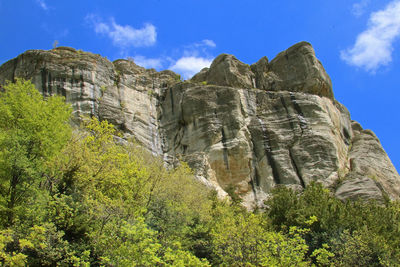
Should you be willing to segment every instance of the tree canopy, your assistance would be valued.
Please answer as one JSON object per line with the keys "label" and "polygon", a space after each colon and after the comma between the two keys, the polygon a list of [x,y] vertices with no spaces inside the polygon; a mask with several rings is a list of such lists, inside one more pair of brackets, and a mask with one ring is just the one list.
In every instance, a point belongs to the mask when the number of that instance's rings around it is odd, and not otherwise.
{"label": "tree canopy", "polygon": [[274,190],[264,210],[248,211],[241,206],[240,201],[232,192],[232,199],[218,200],[216,192],[198,182],[189,167],[183,162],[176,168],[166,168],[162,159],[157,158],[133,141],[116,142],[118,133],[110,123],[93,118],[86,120],[79,130],[73,131],[70,125],[71,108],[59,97],[44,98],[29,81],[18,80],[14,83],[8,83],[0,93],[0,264],[6,266],[291,266],[400,266],[400,203],[388,201],[384,205],[372,202],[343,202],[335,198],[330,191],[319,184],[311,184],[300,193],[282,186]]}
{"label": "tree canopy", "polygon": [[1,217],[6,220],[9,225],[13,224],[15,214],[21,205],[28,204],[39,184],[44,181],[48,161],[52,159],[69,140],[71,135],[71,129],[68,124],[72,109],[67,105],[62,97],[54,96],[45,99],[35,88],[31,82],[17,79],[15,83],[8,83],[0,93],[0,193]]}

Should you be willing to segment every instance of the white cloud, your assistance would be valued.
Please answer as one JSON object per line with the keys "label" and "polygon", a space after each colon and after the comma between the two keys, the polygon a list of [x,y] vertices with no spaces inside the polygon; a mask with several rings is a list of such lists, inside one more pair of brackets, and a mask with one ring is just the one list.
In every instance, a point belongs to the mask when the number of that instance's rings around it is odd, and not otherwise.
{"label": "white cloud", "polygon": [[188,45],[184,46],[183,55],[177,60],[172,62],[169,68],[170,69],[182,75],[184,79],[188,79],[197,73],[202,69],[211,65],[213,58],[209,53],[209,48],[215,48],[216,46],[215,41],[208,39],[203,39],[202,41],[193,43]]}
{"label": "white cloud", "polygon": [[341,51],[341,59],[348,63],[348,64],[363,68],[368,71],[374,73],[379,67],[388,65],[392,61],[393,43],[400,34],[400,0],[395,0],[390,3],[382,10],[372,13],[369,19],[367,29],[358,35],[355,44],[350,48]]}
{"label": "white cloud", "polygon": [[354,4],[353,4],[352,8],[352,12],[354,16],[358,17],[362,16],[365,12],[366,9],[370,2],[370,0],[362,0],[358,2]]}
{"label": "white cloud", "polygon": [[193,44],[195,45],[193,46],[204,46],[208,47],[215,48],[216,46],[215,42],[213,40],[205,39],[201,41],[201,42]]}
{"label": "white cloud", "polygon": [[123,48],[127,48],[131,46],[135,47],[139,47],[150,46],[154,45],[156,41],[157,35],[156,29],[154,25],[147,23],[142,28],[136,29],[129,25],[120,25],[116,23],[114,18],[111,18],[109,22],[105,22],[100,18],[95,15],[91,14],[86,17],[86,20],[93,26],[96,33],[103,34],[109,37],[112,41],[114,45]]}
{"label": "white cloud", "polygon": [[143,56],[139,55],[132,58],[137,65],[147,68],[153,68],[158,69],[162,68],[162,59],[160,58],[147,58]]}
{"label": "white cloud", "polygon": [[181,73],[184,78],[186,79],[190,78],[195,74],[205,67],[209,67],[212,63],[212,59],[200,57],[191,56],[189,57],[182,57],[177,60],[174,65],[171,66],[170,69],[176,72]]}
{"label": "white cloud", "polygon": [[37,3],[43,10],[47,11],[48,9],[48,7],[44,0],[36,0]]}
{"label": "white cloud", "polygon": [[207,53],[209,48],[215,48],[216,46],[215,42],[213,40],[205,39],[203,41],[197,42],[184,46],[184,53],[187,55],[196,55],[202,53]]}

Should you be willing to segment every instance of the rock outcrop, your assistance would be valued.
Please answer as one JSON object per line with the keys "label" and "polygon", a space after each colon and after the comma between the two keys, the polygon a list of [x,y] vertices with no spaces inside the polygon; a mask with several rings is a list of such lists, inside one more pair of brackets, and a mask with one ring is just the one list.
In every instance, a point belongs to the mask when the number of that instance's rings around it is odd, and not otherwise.
{"label": "rock outcrop", "polygon": [[153,153],[162,157],[167,163],[172,164],[178,159],[186,160],[201,180],[218,191],[220,195],[226,195],[227,188],[234,188],[249,208],[262,204],[273,187],[280,185],[301,189],[316,180],[333,189],[337,197],[342,199],[371,198],[381,201],[386,197],[397,199],[400,192],[400,177],[374,134],[369,130],[363,130],[357,122],[351,121],[349,111],[334,99],[331,81],[309,43],[302,42],[280,53],[270,63],[265,56],[251,66],[241,62],[232,55],[222,54],[215,59],[209,68],[204,69],[190,80],[182,82],[177,74],[170,71],[147,70],[127,60],[110,61],[98,55],[63,47],[48,51],[30,50],[0,66],[0,85],[17,77],[29,78],[44,95],[61,94],[72,104],[75,114],[75,123],[79,123],[81,117],[87,115],[109,120],[125,133],[126,137],[133,136]]}

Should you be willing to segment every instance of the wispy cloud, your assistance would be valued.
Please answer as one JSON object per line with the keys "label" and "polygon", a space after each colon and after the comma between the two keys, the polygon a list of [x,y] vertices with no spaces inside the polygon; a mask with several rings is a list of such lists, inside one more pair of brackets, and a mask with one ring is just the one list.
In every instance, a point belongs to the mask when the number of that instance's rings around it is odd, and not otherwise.
{"label": "wispy cloud", "polygon": [[400,36],[400,0],[396,0],[391,2],[382,10],[372,13],[370,16],[367,29],[358,35],[355,44],[350,48],[341,51],[341,59],[347,63],[364,69],[374,74],[379,67],[388,65],[392,60],[393,44],[396,38]]}
{"label": "wispy cloud", "polygon": [[209,50],[216,47],[214,40],[205,39],[204,40],[197,42],[184,46],[183,55],[179,58],[171,63],[169,67],[172,70],[181,74],[184,79],[189,79],[198,72],[205,67],[209,67],[212,63],[213,57],[209,52]]}
{"label": "wispy cloud", "polygon": [[213,57],[210,53],[209,50],[216,47],[215,41],[208,39],[204,39],[200,41],[192,43],[188,45],[184,46],[183,52],[181,57],[176,60],[172,61],[169,67],[172,70],[181,74],[184,79],[189,79],[198,72],[205,67],[209,67],[212,63]]}
{"label": "wispy cloud", "polygon": [[158,69],[162,68],[164,59],[160,58],[148,58],[144,56],[139,55],[134,57],[133,57],[135,64],[147,68],[153,68]]}
{"label": "wispy cloud", "polygon": [[210,66],[214,57],[210,54],[208,50],[217,47],[214,41],[208,39],[204,39],[204,40],[186,45],[172,53],[176,56],[164,56],[149,58],[145,56],[141,55],[136,55],[131,57],[137,65],[147,68],[154,68],[158,70],[164,69],[166,68],[178,73],[181,74],[184,79],[188,79],[197,73],[202,69]]}
{"label": "wispy cloud", "polygon": [[177,60],[170,68],[172,70],[181,74],[186,79],[190,78],[191,77],[205,67],[209,67],[212,63],[212,59],[210,58],[198,57],[190,56],[192,57],[182,57]]}
{"label": "wispy cloud", "polygon": [[208,50],[217,47],[214,41],[208,39],[204,39],[204,40],[197,42],[182,46],[171,52],[174,56],[163,55],[158,57],[149,57],[142,55],[138,55],[128,56],[127,59],[132,59],[138,65],[147,68],[153,68],[159,70],[165,69],[169,69],[182,75],[183,79],[188,79],[197,73],[202,69],[210,66],[214,57],[210,54]]}
{"label": "wispy cloud", "polygon": [[362,0],[358,2],[353,4],[352,8],[352,12],[354,16],[359,17],[363,15],[365,13],[366,9],[370,3],[370,0]]}
{"label": "wispy cloud", "polygon": [[204,56],[209,54],[209,49],[215,48],[216,46],[215,42],[213,40],[207,39],[203,39],[202,41],[196,42],[183,46],[183,50],[184,56],[188,57],[192,56],[196,56],[200,55]]}
{"label": "wispy cloud", "polygon": [[36,2],[43,10],[47,11],[49,9],[47,5],[44,0],[36,0]]}
{"label": "wispy cloud", "polygon": [[193,46],[198,47],[209,47],[213,48],[217,46],[216,45],[214,41],[213,40],[205,39],[201,41],[193,44]]}
{"label": "wispy cloud", "polygon": [[157,36],[156,27],[150,23],[144,24],[143,28],[135,28],[129,25],[121,25],[116,23],[115,19],[111,17],[107,22],[98,16],[93,14],[89,14],[86,18],[86,21],[93,27],[95,32],[99,34],[102,34],[110,38],[115,46],[122,48],[137,47],[142,47],[151,46],[156,43]]}

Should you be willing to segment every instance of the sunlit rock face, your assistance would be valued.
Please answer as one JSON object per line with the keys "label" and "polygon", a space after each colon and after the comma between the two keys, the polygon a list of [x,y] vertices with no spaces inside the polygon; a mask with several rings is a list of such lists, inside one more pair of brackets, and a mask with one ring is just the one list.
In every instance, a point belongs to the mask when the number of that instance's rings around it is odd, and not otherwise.
{"label": "sunlit rock face", "polygon": [[153,69],[146,70],[127,60],[119,60],[112,62],[101,56],[65,47],[61,47],[50,51],[36,50],[30,50],[1,66],[0,71],[0,83],[19,77],[30,79],[44,95],[58,94],[63,95],[72,106],[75,114],[75,123],[79,124],[83,116],[95,116],[102,120],[108,120],[124,132],[127,136],[132,135],[155,154],[162,154],[159,132],[158,119],[159,113],[157,109],[158,103],[157,99],[161,92],[179,80],[179,76],[171,71],[157,72]]}
{"label": "sunlit rock face", "polygon": [[209,68],[204,69],[190,80],[182,82],[177,74],[170,71],[159,72],[142,68],[127,60],[109,61],[101,56],[64,47],[48,51],[30,50],[0,66],[0,85],[17,77],[29,78],[44,95],[61,94],[74,108],[74,121],[77,125],[84,116],[94,116],[111,121],[128,137],[133,137],[155,154],[161,156],[169,165],[180,159],[188,162],[198,178],[218,191],[219,195],[224,196],[228,188],[232,188],[241,196],[246,207],[262,206],[272,189],[279,184],[300,190],[316,180],[333,189],[339,199],[371,198],[383,201],[384,197],[398,198],[400,191],[400,177],[374,134],[369,130],[363,130],[357,122],[352,121],[346,108],[334,99],[331,81],[309,43],[301,42],[280,53],[270,62],[265,56],[251,66],[243,63],[231,55],[223,54],[217,57]]}

